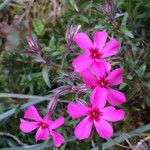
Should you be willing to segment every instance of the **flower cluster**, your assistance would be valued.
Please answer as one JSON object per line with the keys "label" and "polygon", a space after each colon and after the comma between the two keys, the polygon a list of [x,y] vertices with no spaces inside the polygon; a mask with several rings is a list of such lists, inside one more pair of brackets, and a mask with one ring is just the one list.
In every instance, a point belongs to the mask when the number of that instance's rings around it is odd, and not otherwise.
{"label": "flower cluster", "polygon": [[[114,122],[122,120],[125,116],[124,110],[120,109],[116,110],[113,106],[118,106],[126,101],[125,95],[121,92],[117,90],[110,88],[113,86],[118,85],[122,83],[123,69],[119,68],[111,71],[111,64],[104,59],[110,57],[118,53],[120,47],[119,43],[116,39],[112,39],[109,41],[107,41],[107,33],[104,31],[100,32],[94,32],[93,44],[88,35],[82,32],[78,34],[74,37],[74,40],[79,47],[85,52],[80,55],[74,60],[72,64],[75,70],[75,72],[79,72],[83,79],[86,85],[92,89],[92,92],[90,98],[90,105],[86,106],[83,104],[76,102],[71,102],[68,106],[68,112],[70,116],[74,119],[86,116],[75,128],[74,134],[79,140],[89,138],[92,128],[93,122],[99,136],[106,139],[111,137],[113,134],[113,128],[109,122]],[[105,107],[107,100],[112,106],[107,106]]]}
{"label": "flower cluster", "polygon": [[[125,112],[121,109],[116,109],[114,106],[120,105],[126,101],[125,95],[120,91],[114,89],[111,87],[121,84],[123,81],[123,69],[119,68],[114,70],[112,70],[111,64],[104,59],[115,55],[118,53],[120,46],[119,42],[115,39],[107,40],[107,33],[104,31],[100,32],[95,32],[94,35],[93,44],[87,34],[83,33],[79,33],[73,36],[73,41],[85,52],[79,55],[72,63],[75,72],[79,73],[85,82],[84,86],[90,88],[92,92],[90,94],[90,103],[88,106],[86,102],[81,102],[77,100],[76,102],[69,102],[67,112],[73,118],[71,119],[84,118],[78,124],[75,128],[74,133],[76,137],[80,140],[85,139],[90,137],[92,130],[94,124],[96,130],[100,137],[105,139],[110,138],[113,134],[113,129],[110,122],[114,122],[122,120],[125,116]],[[58,147],[62,145],[65,141],[63,136],[59,133],[54,130],[58,128],[64,123],[64,117],[60,117],[54,121],[50,119],[52,114],[46,114],[43,120],[34,106],[30,106],[25,112],[24,117],[21,119],[20,128],[23,132],[28,133],[36,129],[38,130],[35,137],[36,141],[49,139],[51,134],[55,146]],[[56,103],[56,98],[52,102]],[[68,91],[71,88],[67,88]],[[108,100],[108,105],[106,104]],[[64,89],[61,90],[64,91]]]}

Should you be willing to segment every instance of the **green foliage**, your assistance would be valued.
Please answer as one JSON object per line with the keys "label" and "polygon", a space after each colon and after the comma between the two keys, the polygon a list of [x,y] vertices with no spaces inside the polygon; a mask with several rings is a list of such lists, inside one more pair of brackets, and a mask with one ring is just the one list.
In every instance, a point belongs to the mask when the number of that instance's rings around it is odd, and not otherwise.
{"label": "green foliage", "polygon": [[47,86],[50,87],[51,85],[50,84],[49,77],[49,73],[48,66],[46,65],[44,66],[43,67],[42,72],[43,78]]}
{"label": "green foliage", "polygon": [[43,34],[44,30],[44,25],[42,21],[38,19],[34,19],[36,20],[33,20],[33,24],[34,30],[35,31],[37,35],[39,35]]}

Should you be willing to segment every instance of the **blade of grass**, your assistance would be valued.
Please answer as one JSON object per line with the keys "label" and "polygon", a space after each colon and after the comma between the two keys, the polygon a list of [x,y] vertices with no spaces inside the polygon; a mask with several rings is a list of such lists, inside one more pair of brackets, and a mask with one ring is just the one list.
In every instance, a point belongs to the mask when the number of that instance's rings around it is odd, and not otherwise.
{"label": "blade of grass", "polygon": [[[13,147],[0,149],[3,150],[39,150],[47,148],[52,146],[54,145],[50,142],[46,143],[45,141],[44,143],[32,145],[17,147]],[[65,140],[65,142],[71,142],[76,140],[77,139],[73,136]]]}
{"label": "blade of grass", "polygon": [[[112,141],[116,141],[118,143],[125,141],[125,137],[127,139],[137,135],[137,134],[141,135],[142,133],[147,131],[150,130],[150,124],[146,124],[148,125],[145,125],[134,130],[126,134],[127,133],[123,133],[123,137],[122,135],[118,136],[115,138],[108,141],[104,143],[103,144],[103,150],[105,150],[111,147],[116,144],[116,143]],[[43,144],[30,145],[26,146],[16,147],[4,148],[0,150],[24,150],[28,149],[29,150],[39,150],[52,146],[52,143],[41,143]],[[68,142],[72,142],[76,140],[76,139],[74,136],[69,138],[65,141]],[[91,150],[98,150],[98,147],[96,147]]]}
{"label": "blade of grass", "polygon": [[0,11],[6,7],[12,0],[5,0],[0,6]]}
{"label": "blade of grass", "polygon": [[[140,134],[149,130],[150,130],[150,124],[146,124],[148,125],[145,125],[141,127],[137,128],[134,130],[128,133],[122,133],[122,135],[115,137],[117,138],[110,139],[106,142],[103,144],[103,150],[107,149],[111,147],[117,143],[114,142],[120,143],[124,141],[126,140],[124,139],[128,139],[134,136],[137,136],[139,134],[140,136]],[[98,147],[96,147],[91,150],[98,150]]]}
{"label": "blade of grass", "polygon": [[[14,93],[0,93],[0,98],[3,97],[19,98],[19,99],[38,99],[38,100],[50,100],[50,97],[47,96],[36,96],[36,95],[14,94]],[[0,100],[1,100],[1,99]]]}
{"label": "blade of grass", "polygon": [[[13,115],[14,114],[15,114],[17,108],[18,107],[14,108],[1,114],[0,115],[0,121],[2,121],[2,120],[7,118]],[[31,105],[32,105],[43,102],[44,100],[43,99],[41,100],[33,99],[35,100],[30,100],[30,101],[24,104],[20,107],[20,110],[22,110],[26,108]]]}

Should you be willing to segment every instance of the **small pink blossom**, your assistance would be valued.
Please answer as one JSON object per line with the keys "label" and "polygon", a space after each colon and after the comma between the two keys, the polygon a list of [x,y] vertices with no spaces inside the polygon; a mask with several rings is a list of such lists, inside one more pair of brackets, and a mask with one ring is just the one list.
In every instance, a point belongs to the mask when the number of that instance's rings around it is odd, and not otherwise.
{"label": "small pink blossom", "polygon": [[86,70],[82,72],[81,71],[81,75],[84,80],[85,84],[89,87],[93,88],[94,89],[93,94],[94,97],[96,97],[96,99],[101,99],[101,95],[104,94],[106,95],[106,100],[112,105],[116,106],[121,104],[125,102],[126,100],[126,99],[125,95],[121,92],[117,90],[111,88],[111,86],[113,86],[121,84],[123,81],[123,69],[119,68],[120,69],[116,69],[111,72],[110,71],[106,77],[106,69],[102,71],[101,71],[99,67],[96,67],[90,70]]}
{"label": "small pink blossom", "polygon": [[125,116],[125,112],[121,109],[116,110],[113,106],[111,106],[105,107],[106,102],[105,99],[105,94],[102,93],[101,98],[99,99],[92,99],[95,97],[91,96],[90,100],[91,104],[91,106],[86,106],[82,104],[71,102],[68,106],[68,112],[70,116],[74,119],[75,119],[86,116],[85,117],[85,118],[79,122],[79,123],[75,128],[74,133],[76,137],[80,140],[88,138],[90,136],[93,124],[95,124],[94,125],[99,136],[106,139],[111,137],[113,134],[113,129],[111,125],[108,121],[113,122],[119,121],[123,119]]}
{"label": "small pink blossom", "polygon": [[104,58],[112,56],[117,54],[119,50],[120,46],[119,42],[115,39],[111,39],[109,42],[105,42],[107,41],[107,33],[104,31],[100,32],[95,32],[94,35],[94,39],[92,44],[92,42],[86,33],[80,32],[82,33],[77,34],[74,38],[74,40],[79,47],[83,50],[84,50],[84,53],[80,55],[73,61],[72,65],[75,69],[75,72],[79,72],[83,71],[89,67],[91,68],[92,67],[98,64],[102,67],[105,66],[109,71],[111,68],[111,67],[110,63],[106,62],[104,59]]}
{"label": "small pink blossom", "polygon": [[[61,126],[64,122],[64,117],[61,117],[54,121],[50,120],[46,117],[43,120],[37,111],[37,109],[33,106],[31,106],[25,111],[24,118],[19,120],[21,121],[20,126],[21,131],[28,133],[38,128],[37,132],[35,137],[36,141],[42,140],[46,140],[50,138],[50,136],[51,134],[54,142],[54,145],[57,147],[61,146],[64,142],[64,137],[60,134],[57,132],[53,130],[56,129]],[[29,119],[34,121],[28,121],[24,120],[24,119]]]}

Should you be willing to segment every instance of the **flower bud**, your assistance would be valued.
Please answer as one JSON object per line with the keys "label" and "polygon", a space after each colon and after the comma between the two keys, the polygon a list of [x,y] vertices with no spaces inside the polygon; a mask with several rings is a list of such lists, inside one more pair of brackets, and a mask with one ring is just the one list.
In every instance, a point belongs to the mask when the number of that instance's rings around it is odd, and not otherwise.
{"label": "flower bud", "polygon": [[33,54],[40,57],[42,53],[40,45],[38,40],[33,38],[34,37],[28,37],[26,38],[27,46],[27,52],[31,54]]}
{"label": "flower bud", "polygon": [[100,6],[100,9],[103,13],[104,14],[109,17],[109,18],[113,20],[115,17],[116,10],[116,6],[114,0],[107,0],[105,4]]}
{"label": "flower bud", "polygon": [[67,29],[66,34],[66,36],[65,37],[68,45],[70,45],[72,43],[74,36],[78,33],[80,28],[81,28],[81,25],[72,25]]}

